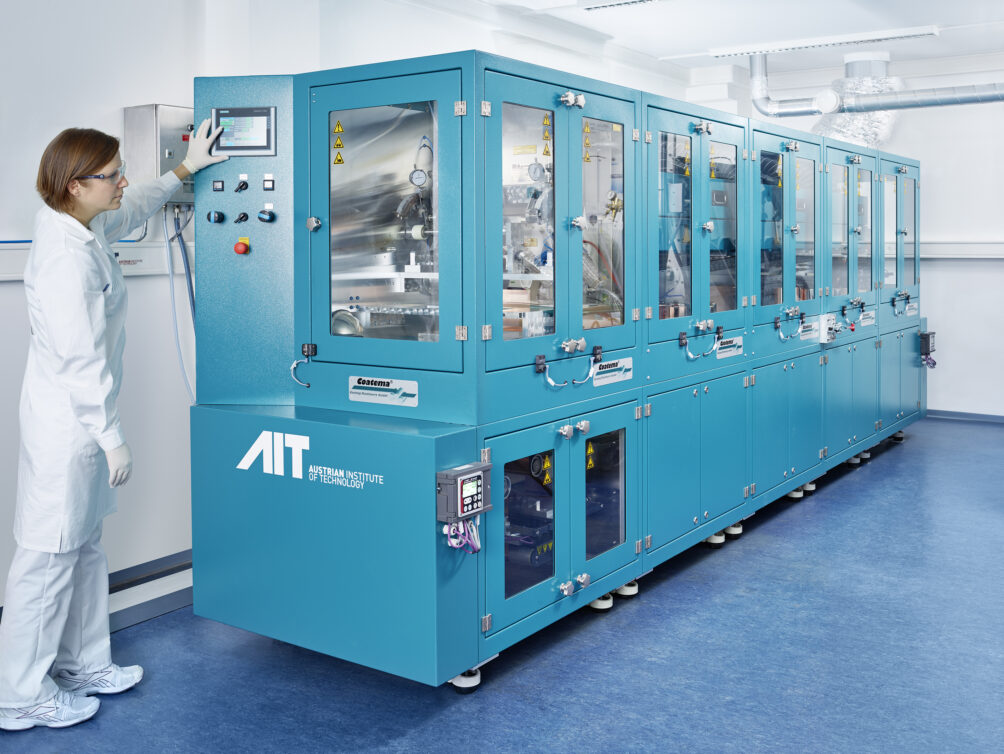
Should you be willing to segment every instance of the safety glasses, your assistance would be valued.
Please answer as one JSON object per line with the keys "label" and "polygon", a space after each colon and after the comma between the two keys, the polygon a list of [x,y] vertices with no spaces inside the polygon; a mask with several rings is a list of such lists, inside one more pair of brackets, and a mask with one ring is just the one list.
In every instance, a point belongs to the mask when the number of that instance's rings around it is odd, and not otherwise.
{"label": "safety glasses", "polygon": [[117,170],[109,174],[96,174],[79,176],[78,179],[98,179],[105,180],[114,185],[118,184],[125,176],[126,167],[126,163],[123,161]]}

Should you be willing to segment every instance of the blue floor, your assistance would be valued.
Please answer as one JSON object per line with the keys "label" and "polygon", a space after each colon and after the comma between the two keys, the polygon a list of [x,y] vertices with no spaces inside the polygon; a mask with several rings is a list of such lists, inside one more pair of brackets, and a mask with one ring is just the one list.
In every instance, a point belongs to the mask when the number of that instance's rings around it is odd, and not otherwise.
{"label": "blue floor", "polygon": [[909,428],[904,445],[881,444],[870,462],[858,468],[842,467],[822,478],[815,494],[799,502],[780,500],[747,521],[745,535],[716,552],[697,546],[640,580],[641,594],[601,616],[582,610],[506,651],[483,669],[483,687],[470,697],[417,684],[192,616],[190,607],[121,631],[111,638],[117,662],[144,664],[148,675],[139,688],[105,700],[96,718],[75,728],[0,734],[0,750],[32,752],[156,752],[469,751],[612,751],[987,752],[1004,746],[1004,425],[928,419]]}

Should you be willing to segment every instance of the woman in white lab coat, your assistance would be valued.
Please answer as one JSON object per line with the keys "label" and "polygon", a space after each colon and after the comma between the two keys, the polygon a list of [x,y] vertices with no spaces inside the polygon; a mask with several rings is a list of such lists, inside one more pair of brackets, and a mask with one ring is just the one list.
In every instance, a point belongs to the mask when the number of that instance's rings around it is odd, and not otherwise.
{"label": "woman in white lab coat", "polygon": [[0,728],[7,730],[69,726],[94,716],[100,703],[89,695],[120,693],[141,681],[142,667],[119,667],[112,662],[109,637],[107,560],[100,544],[103,517],[115,511],[115,488],[129,480],[133,460],[121,428],[116,403],[121,384],[127,293],[124,278],[109,244],[133,231],[151,217],[191,174],[226,157],[211,157],[208,149],[220,131],[210,134],[207,120],[192,137],[184,163],[149,184],[129,189],[116,138],[91,129],[66,129],[47,146],[40,164],[36,187],[46,205],[38,212],[24,279],[31,333],[20,404],[20,452],[14,534],[17,545],[8,577],[0,633]]}

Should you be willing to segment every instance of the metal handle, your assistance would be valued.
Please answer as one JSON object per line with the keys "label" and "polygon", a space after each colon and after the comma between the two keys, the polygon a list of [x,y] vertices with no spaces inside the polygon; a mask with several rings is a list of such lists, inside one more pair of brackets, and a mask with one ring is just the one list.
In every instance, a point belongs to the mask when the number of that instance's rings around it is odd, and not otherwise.
{"label": "metal handle", "polygon": [[584,434],[589,432],[590,428],[590,422],[587,420],[582,420],[575,424],[575,427],[578,431]]}
{"label": "metal handle", "polygon": [[790,227],[790,232],[795,235],[797,235],[800,231],[800,224],[794,224],[796,225]]}
{"label": "metal handle", "polygon": [[579,107],[580,109],[585,107],[586,102],[585,95],[580,93],[575,96],[575,106]]}
{"label": "metal handle", "polygon": [[586,218],[583,216],[579,216],[571,219],[570,224],[575,227],[581,230],[586,228]]}
{"label": "metal handle", "polygon": [[714,232],[715,228],[713,221],[707,221],[701,226],[704,231],[710,232]]}
{"label": "metal handle", "polygon": [[574,434],[575,428],[571,425],[563,425],[557,430],[558,434],[566,439],[570,439]]}
{"label": "metal handle", "polygon": [[908,228],[898,229],[898,234],[904,236],[908,235]]}
{"label": "metal handle", "polygon": [[799,141],[792,140],[785,143],[785,147],[787,151],[791,151],[795,152],[799,151]]}
{"label": "metal handle", "polygon": [[569,339],[562,342],[561,347],[566,353],[573,353],[577,351],[584,351],[586,347],[586,341],[584,337],[577,339]]}
{"label": "metal handle", "polygon": [[693,128],[695,133],[710,135],[712,132],[712,124],[708,122],[704,121],[700,121],[693,124]]}
{"label": "metal handle", "polygon": [[559,585],[559,591],[563,596],[567,597],[574,593],[575,587],[574,582],[568,581]]}
{"label": "metal handle", "polygon": [[322,224],[320,219],[316,217],[312,216],[307,219],[306,224],[308,231],[313,232],[320,228]]}
{"label": "metal handle", "polygon": [[576,100],[574,92],[567,91],[561,95],[560,100],[561,103],[569,107],[574,106]]}
{"label": "metal handle", "polygon": [[590,575],[587,573],[584,573],[577,575],[575,580],[579,583],[582,588],[588,587],[591,581]]}
{"label": "metal handle", "polygon": [[853,232],[857,235],[859,235],[859,236],[863,234],[863,227],[859,225],[859,226],[855,227]]}

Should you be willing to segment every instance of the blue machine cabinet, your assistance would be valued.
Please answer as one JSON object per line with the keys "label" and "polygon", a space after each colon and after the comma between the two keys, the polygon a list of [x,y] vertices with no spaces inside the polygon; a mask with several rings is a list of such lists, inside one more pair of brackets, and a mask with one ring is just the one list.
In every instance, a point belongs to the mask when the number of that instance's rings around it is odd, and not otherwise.
{"label": "blue machine cabinet", "polygon": [[[196,613],[428,684],[456,682],[507,647],[585,605],[609,605],[606,597],[679,552],[724,530],[741,531],[741,521],[782,495],[794,492],[923,416],[925,384],[918,350],[917,163],[617,86],[474,51],[290,76],[197,78],[196,117],[215,117],[228,128],[218,146],[232,157],[196,175],[198,405],[192,408],[194,593]],[[455,507],[450,484],[473,468],[481,478]]]}

